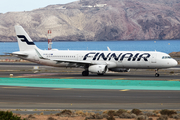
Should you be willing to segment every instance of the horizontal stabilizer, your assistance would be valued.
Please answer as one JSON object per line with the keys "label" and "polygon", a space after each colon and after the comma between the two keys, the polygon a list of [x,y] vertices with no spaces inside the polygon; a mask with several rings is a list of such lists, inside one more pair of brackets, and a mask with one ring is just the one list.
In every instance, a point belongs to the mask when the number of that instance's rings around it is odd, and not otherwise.
{"label": "horizontal stabilizer", "polygon": [[21,56],[27,57],[28,55],[28,54],[20,52],[14,52],[10,54],[14,55]]}

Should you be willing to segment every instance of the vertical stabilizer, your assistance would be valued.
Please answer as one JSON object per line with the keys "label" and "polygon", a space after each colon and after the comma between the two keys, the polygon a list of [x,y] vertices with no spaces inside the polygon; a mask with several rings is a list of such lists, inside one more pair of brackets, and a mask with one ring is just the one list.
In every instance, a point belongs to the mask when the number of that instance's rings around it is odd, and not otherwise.
{"label": "vertical stabilizer", "polygon": [[36,48],[36,46],[32,40],[23,28],[22,26],[18,25],[16,25],[15,28],[15,30],[17,37],[19,48],[20,51],[25,51],[30,50]]}

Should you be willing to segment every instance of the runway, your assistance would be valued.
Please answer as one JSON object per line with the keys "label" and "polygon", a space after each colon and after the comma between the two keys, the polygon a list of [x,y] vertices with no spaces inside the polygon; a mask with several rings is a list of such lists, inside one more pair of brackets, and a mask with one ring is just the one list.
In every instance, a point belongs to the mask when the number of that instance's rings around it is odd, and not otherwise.
{"label": "runway", "polygon": [[[58,88],[36,87],[18,86],[0,85],[0,103],[1,109],[131,109],[135,108],[142,109],[180,109],[180,90],[146,90],[116,89],[115,90],[109,89],[94,89],[84,88],[80,89],[68,88]],[[180,80],[180,73],[179,66],[175,69],[159,70],[160,77],[154,77],[154,70],[132,70],[128,73],[115,73],[109,72],[103,76],[99,76],[92,74],[87,77],[81,76],[82,69],[78,68],[73,69],[69,68],[67,69],[61,68],[57,68],[42,66],[36,64],[26,63],[4,63],[0,63],[0,78],[10,78],[10,74],[13,74],[13,78],[37,78],[62,79],[66,80],[73,79],[79,80],[88,79],[97,79],[97,81],[109,80],[114,81],[133,80],[139,83],[139,80],[164,82],[173,81],[178,83]],[[34,69],[34,66],[39,66],[39,69]],[[172,83],[178,85],[175,87],[179,88],[180,87],[177,83]]]}
{"label": "runway", "polygon": [[1,86],[0,89],[0,98],[1,96],[0,103],[1,109],[131,109],[135,108],[142,109],[179,109],[180,105],[180,101],[179,103],[180,98],[179,93],[180,95],[180,91],[138,91],[132,90],[134,91],[112,90],[100,90],[78,89],[63,89],[41,88],[35,88],[17,87],[13,87]]}

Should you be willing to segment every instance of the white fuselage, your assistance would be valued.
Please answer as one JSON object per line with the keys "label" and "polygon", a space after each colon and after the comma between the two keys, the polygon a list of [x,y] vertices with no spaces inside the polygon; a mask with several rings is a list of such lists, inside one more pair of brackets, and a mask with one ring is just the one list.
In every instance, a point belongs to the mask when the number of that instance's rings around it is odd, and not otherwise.
{"label": "white fuselage", "polygon": [[[72,51],[66,50],[68,51],[54,50],[40,50],[39,48],[39,51],[43,57],[47,59],[40,59],[37,54],[35,50],[27,51],[26,52],[28,55],[28,57],[22,59],[26,59],[30,61],[45,65],[60,67],[76,67],[78,66],[78,62],[88,62],[94,65],[107,65],[108,68],[125,68],[144,69],[156,69],[167,68],[172,67],[177,65],[177,61],[171,58],[168,54],[160,52],[140,51]],[[74,61],[73,63],[69,62],[59,62],[56,60],[60,60],[64,61],[68,60],[77,61],[77,65]]]}

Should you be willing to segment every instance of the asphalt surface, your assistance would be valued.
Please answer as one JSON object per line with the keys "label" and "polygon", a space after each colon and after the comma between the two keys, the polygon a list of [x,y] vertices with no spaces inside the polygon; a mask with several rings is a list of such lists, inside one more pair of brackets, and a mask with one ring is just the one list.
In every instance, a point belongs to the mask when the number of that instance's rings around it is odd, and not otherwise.
{"label": "asphalt surface", "polygon": [[[0,63],[0,77],[9,77],[11,73],[12,74],[16,77],[41,78],[63,78],[82,79],[117,79],[136,80],[175,80],[180,79],[180,65],[170,69],[165,69],[159,70],[160,77],[155,77],[155,70],[146,70],[142,69],[134,70],[136,69],[131,69],[131,71],[126,73],[110,72],[109,72],[102,76],[99,76],[95,74],[90,74],[88,77],[84,76],[81,75],[83,70],[82,68],[62,68],[46,66],[41,65],[33,63],[8,63],[4,62],[6,63]],[[39,69],[34,69],[34,67],[39,67]]]}
{"label": "asphalt surface", "polygon": [[[1,109],[131,109],[135,108],[142,109],[180,109],[180,91],[156,91],[134,90],[99,90],[85,89],[81,89],[45,88],[32,88],[28,87],[6,86],[0,86],[0,105]],[[91,75],[87,77],[81,76],[82,69],[78,68],[57,68],[45,66],[29,63],[0,63],[0,77],[10,77],[10,74],[13,74],[13,77],[30,78],[60,78],[71,79],[99,79],[124,80],[122,79],[129,80],[169,80],[180,81],[180,71],[179,66],[171,69],[159,70],[160,77],[154,77],[154,70],[132,70],[128,73],[114,73],[110,72],[102,76],[98,76],[94,74],[89,74]],[[34,69],[33,66],[39,66],[39,69]]]}
{"label": "asphalt surface", "polygon": [[135,108],[144,109],[179,109],[180,105],[180,91],[130,91],[108,90],[96,90],[68,89],[62,89],[40,88],[31,88],[17,87],[13,87],[1,86],[0,89],[0,98],[1,96],[0,103],[1,109],[123,109],[131,109]]}

